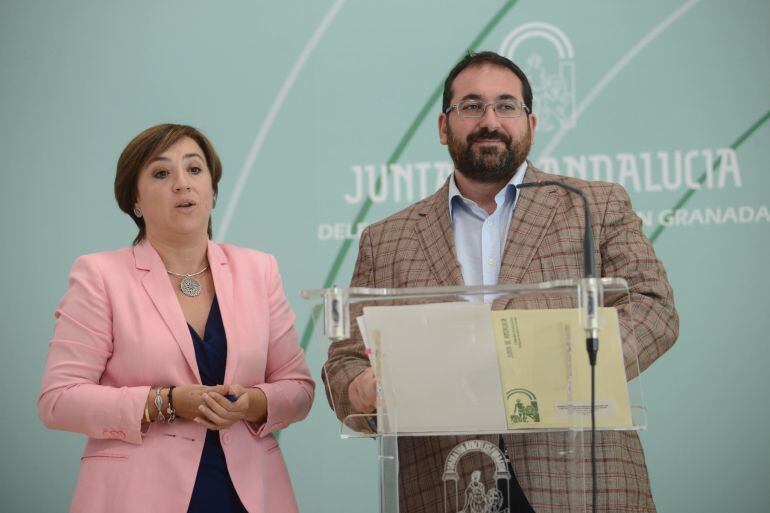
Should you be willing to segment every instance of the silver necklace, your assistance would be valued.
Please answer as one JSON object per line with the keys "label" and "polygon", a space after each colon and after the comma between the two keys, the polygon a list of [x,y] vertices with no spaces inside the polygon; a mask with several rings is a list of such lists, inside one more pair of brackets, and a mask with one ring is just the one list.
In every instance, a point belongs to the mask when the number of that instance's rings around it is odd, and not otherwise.
{"label": "silver necklace", "polygon": [[203,269],[195,273],[189,274],[181,274],[172,272],[167,270],[168,274],[182,279],[180,285],[180,289],[182,293],[189,297],[196,297],[201,293],[202,287],[199,281],[195,279],[195,277],[205,272],[209,267],[207,264]]}

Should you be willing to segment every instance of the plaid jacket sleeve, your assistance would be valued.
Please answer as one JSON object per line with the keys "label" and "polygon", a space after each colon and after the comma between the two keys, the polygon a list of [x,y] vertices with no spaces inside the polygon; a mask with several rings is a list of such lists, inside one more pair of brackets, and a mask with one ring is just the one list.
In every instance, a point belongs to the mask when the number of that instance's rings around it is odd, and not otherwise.
{"label": "plaid jacket sleeve", "polygon": [[[611,183],[609,196],[604,209],[600,226],[600,251],[602,266],[601,276],[620,277],[627,279],[630,293],[628,297],[619,299],[615,305],[618,309],[623,340],[627,376],[630,380],[648,367],[673,345],[678,335],[679,318],[674,306],[673,292],[662,264],[655,254],[651,241],[643,234],[641,221],[631,208],[631,202],[624,188]],[[634,364],[638,356],[639,367]]]}
{"label": "plaid jacket sleeve", "polygon": [[[352,412],[348,392],[349,385],[356,377],[370,366],[368,358],[364,351],[364,347],[356,319],[361,314],[362,304],[355,304],[350,306],[351,332],[351,338],[333,343],[329,346],[327,358],[322,374],[327,399],[339,420],[343,421],[349,414],[361,412]],[[375,287],[373,257],[370,228],[366,228],[362,233],[359,244],[359,251],[350,287]]]}

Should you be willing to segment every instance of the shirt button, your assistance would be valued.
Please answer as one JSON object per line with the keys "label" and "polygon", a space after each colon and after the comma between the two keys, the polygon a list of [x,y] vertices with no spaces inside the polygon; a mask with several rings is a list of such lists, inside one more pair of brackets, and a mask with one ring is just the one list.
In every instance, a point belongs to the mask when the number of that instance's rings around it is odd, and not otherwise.
{"label": "shirt button", "polygon": [[227,432],[226,432],[222,434],[221,440],[223,444],[229,444],[231,440],[231,437],[229,433]]}
{"label": "shirt button", "polygon": [[490,219],[490,220],[487,221],[487,222],[489,226],[493,226],[494,225],[494,221]]}
{"label": "shirt button", "polygon": [[495,265],[495,260],[491,258],[489,259],[488,260],[488,265],[492,266]]}

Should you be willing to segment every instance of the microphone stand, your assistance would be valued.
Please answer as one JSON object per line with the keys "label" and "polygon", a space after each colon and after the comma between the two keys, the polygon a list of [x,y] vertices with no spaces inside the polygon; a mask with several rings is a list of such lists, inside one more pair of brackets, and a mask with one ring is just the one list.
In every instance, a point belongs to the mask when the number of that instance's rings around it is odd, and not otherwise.
{"label": "microphone stand", "polygon": [[591,368],[591,403],[590,407],[591,423],[591,458],[592,480],[592,511],[596,513],[597,503],[596,452],[595,436],[596,432],[595,413],[595,369],[599,344],[598,332],[600,327],[599,308],[603,303],[601,285],[596,273],[594,250],[595,246],[593,236],[590,210],[587,198],[584,192],[580,189],[555,180],[540,180],[533,182],[521,183],[517,188],[523,188],[547,186],[557,186],[581,197],[584,211],[583,260],[584,268],[584,277],[581,282],[580,305],[582,313],[582,322],[586,335],[586,347]]}

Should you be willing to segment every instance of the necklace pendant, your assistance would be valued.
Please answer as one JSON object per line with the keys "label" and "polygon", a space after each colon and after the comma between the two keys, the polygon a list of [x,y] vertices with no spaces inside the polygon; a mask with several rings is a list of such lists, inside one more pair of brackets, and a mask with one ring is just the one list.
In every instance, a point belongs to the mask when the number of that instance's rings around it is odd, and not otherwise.
{"label": "necklace pendant", "polygon": [[190,276],[185,276],[182,280],[180,284],[180,289],[182,293],[189,297],[194,297],[198,296],[201,292],[202,288],[200,283],[194,278]]}

